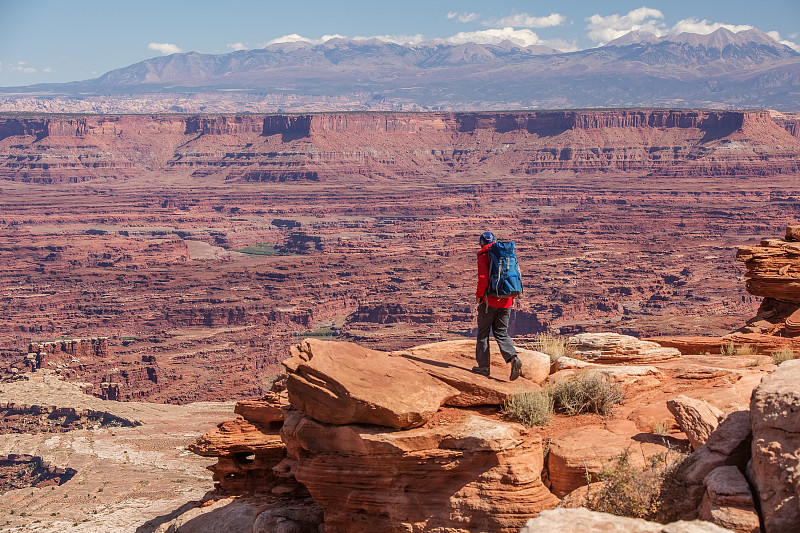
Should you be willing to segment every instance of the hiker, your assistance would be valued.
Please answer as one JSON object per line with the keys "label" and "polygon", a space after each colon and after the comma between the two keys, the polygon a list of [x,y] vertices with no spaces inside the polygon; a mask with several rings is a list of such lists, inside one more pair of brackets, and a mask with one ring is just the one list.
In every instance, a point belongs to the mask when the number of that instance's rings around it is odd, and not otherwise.
{"label": "hiker", "polygon": [[478,328],[476,350],[477,365],[471,371],[488,377],[490,373],[490,357],[489,337],[492,332],[505,361],[511,364],[510,380],[516,380],[521,374],[522,363],[517,354],[512,340],[507,332],[511,308],[514,302],[513,296],[503,297],[498,297],[488,294],[491,275],[491,261],[489,255],[489,250],[497,241],[493,233],[487,231],[480,235],[479,241],[481,248],[477,255],[478,271],[478,281],[476,295],[476,300],[478,304],[477,316]]}

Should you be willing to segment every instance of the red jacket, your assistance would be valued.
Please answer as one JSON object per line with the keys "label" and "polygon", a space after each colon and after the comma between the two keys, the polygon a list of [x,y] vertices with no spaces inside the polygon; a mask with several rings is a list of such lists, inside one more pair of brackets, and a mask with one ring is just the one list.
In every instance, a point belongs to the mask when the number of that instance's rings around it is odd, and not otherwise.
{"label": "red jacket", "polygon": [[[490,274],[490,259],[488,255],[488,250],[495,243],[490,243],[482,247],[477,254],[478,274],[478,281],[476,295],[477,298],[482,299],[489,284]],[[491,296],[487,296],[489,306],[497,308],[509,308],[513,306],[514,301],[514,297],[498,298]]]}

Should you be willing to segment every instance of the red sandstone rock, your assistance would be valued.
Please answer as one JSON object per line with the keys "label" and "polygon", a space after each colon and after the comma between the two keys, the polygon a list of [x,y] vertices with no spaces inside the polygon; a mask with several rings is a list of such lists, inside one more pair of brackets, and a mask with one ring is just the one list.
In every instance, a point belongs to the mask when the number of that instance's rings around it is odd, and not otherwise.
{"label": "red sandstone rock", "polygon": [[584,508],[576,509],[559,509],[544,511],[537,518],[529,520],[520,533],[532,533],[570,531],[585,533],[731,533],[728,529],[703,521],[694,521],[688,522],[683,520],[666,525],[633,518],[622,517],[604,513],[590,511]]}
{"label": "red sandstone rock", "polygon": [[284,469],[307,487],[313,498],[325,508],[325,528],[332,533],[364,531],[444,530],[456,533],[478,531],[517,532],[527,519],[559,502],[541,483],[542,442],[539,436],[523,431],[522,426],[488,419],[470,412],[452,411],[454,419],[403,431],[387,431],[365,426],[333,426],[318,422],[297,411],[289,411],[283,431],[289,457]]}
{"label": "red sandstone rock", "polygon": [[721,466],[710,472],[704,479],[705,491],[699,513],[699,518],[713,523],[739,533],[760,533],[759,518],[754,505],[753,497],[746,479],[736,466]]}
{"label": "red sandstone rock", "polygon": [[491,377],[487,378],[470,372],[475,363],[475,340],[457,340],[416,346],[407,350],[392,353],[391,355],[403,357],[415,363],[432,376],[459,390],[460,394],[447,400],[445,404],[453,406],[502,405],[511,394],[525,390],[539,390],[539,385],[549,376],[550,358],[546,354],[517,347],[518,355],[523,362],[522,376],[513,382],[509,381],[510,366],[504,362],[496,345],[492,342],[492,354]]}
{"label": "red sandstone rock", "polygon": [[374,424],[397,428],[407,428],[422,425],[449,399],[458,394],[457,390],[430,376],[411,361],[349,343],[307,339],[292,349],[292,357],[282,362],[289,374],[287,385],[291,405],[319,421],[335,424],[361,423]]}
{"label": "red sandstone rock", "polygon": [[267,427],[274,423],[282,423],[284,419],[284,414],[282,406],[269,401],[261,400],[246,400],[237,402],[234,411],[235,413],[241,415],[246,421],[255,422]]}
{"label": "red sandstone rock", "polygon": [[747,269],[747,290],[752,294],[800,305],[800,280],[795,274],[800,273],[800,243],[776,239],[764,239],[759,246],[740,246],[737,255],[737,260],[744,262]]}
{"label": "red sandstone rock", "polygon": [[800,520],[800,458],[797,453],[800,448],[800,374],[800,361],[795,360],[782,363],[773,374],[765,378],[753,394],[750,407],[753,437],[752,446],[752,481],[756,489],[766,533],[788,533],[796,530]]}
{"label": "red sandstone rock", "polygon": [[583,333],[569,337],[569,342],[581,358],[591,362],[616,364],[617,363],[645,364],[677,358],[681,355],[679,351],[673,348],[666,348],[652,341],[643,341],[631,336],[607,332],[609,333]]}
{"label": "red sandstone rock", "polygon": [[723,412],[707,402],[681,395],[667,402],[667,407],[673,415],[681,429],[688,437],[694,451],[707,442],[709,436],[718,425],[724,414]]}
{"label": "red sandstone rock", "polygon": [[706,444],[693,452],[683,463],[679,475],[686,484],[686,499],[683,503],[686,507],[686,512],[695,517],[705,491],[703,481],[708,474],[715,469],[722,466],[735,466],[743,471],[750,457],[750,445],[751,439],[750,420],[749,411],[736,411],[728,415],[711,434]]}
{"label": "red sandstone rock", "polygon": [[555,495],[561,497],[586,484],[588,475],[594,480],[613,459],[626,451],[630,453],[630,463],[637,467],[644,467],[645,459],[641,444],[631,439],[638,432],[634,426],[621,433],[613,432],[604,427],[590,426],[570,431],[551,440],[548,458],[548,465],[550,488]]}
{"label": "red sandstone rock", "polygon": [[271,469],[285,457],[285,446],[276,430],[271,430],[260,425],[251,423],[241,418],[220,423],[217,430],[205,434],[187,449],[201,456],[218,458],[217,463],[209,467],[216,485],[221,491],[238,493],[247,492],[266,491],[283,481],[271,474]]}

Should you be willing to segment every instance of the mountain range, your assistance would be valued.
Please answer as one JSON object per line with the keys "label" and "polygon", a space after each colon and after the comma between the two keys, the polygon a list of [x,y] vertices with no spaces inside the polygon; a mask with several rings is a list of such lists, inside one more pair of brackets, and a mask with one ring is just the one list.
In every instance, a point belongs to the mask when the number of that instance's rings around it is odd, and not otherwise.
{"label": "mountain range", "polygon": [[709,35],[686,33],[662,37],[635,31],[599,47],[566,53],[539,45],[525,47],[506,41],[496,44],[453,44],[439,39],[408,46],[377,40],[331,39],[321,44],[299,41],[217,55],[188,52],[153,58],[80,82],[0,89],[0,111],[229,112],[388,110],[476,110],[623,107],[769,108],[795,112],[800,106],[800,54],[756,29],[734,33],[722,27]]}

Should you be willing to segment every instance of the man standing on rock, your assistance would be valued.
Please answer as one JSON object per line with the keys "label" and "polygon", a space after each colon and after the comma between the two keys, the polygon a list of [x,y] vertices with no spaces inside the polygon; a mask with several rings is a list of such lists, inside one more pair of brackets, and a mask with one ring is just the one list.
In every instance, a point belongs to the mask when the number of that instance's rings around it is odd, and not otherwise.
{"label": "man standing on rock", "polygon": [[477,255],[478,273],[478,281],[476,295],[478,306],[477,314],[478,328],[476,350],[476,358],[478,366],[472,368],[472,372],[489,377],[490,371],[490,356],[489,337],[492,332],[505,361],[511,364],[510,380],[516,380],[521,374],[522,363],[518,356],[512,340],[507,333],[510,315],[510,310],[514,302],[514,297],[507,297],[499,298],[485,294],[491,278],[489,250],[496,242],[496,238],[492,232],[487,231],[480,235],[479,241],[481,248]]}

